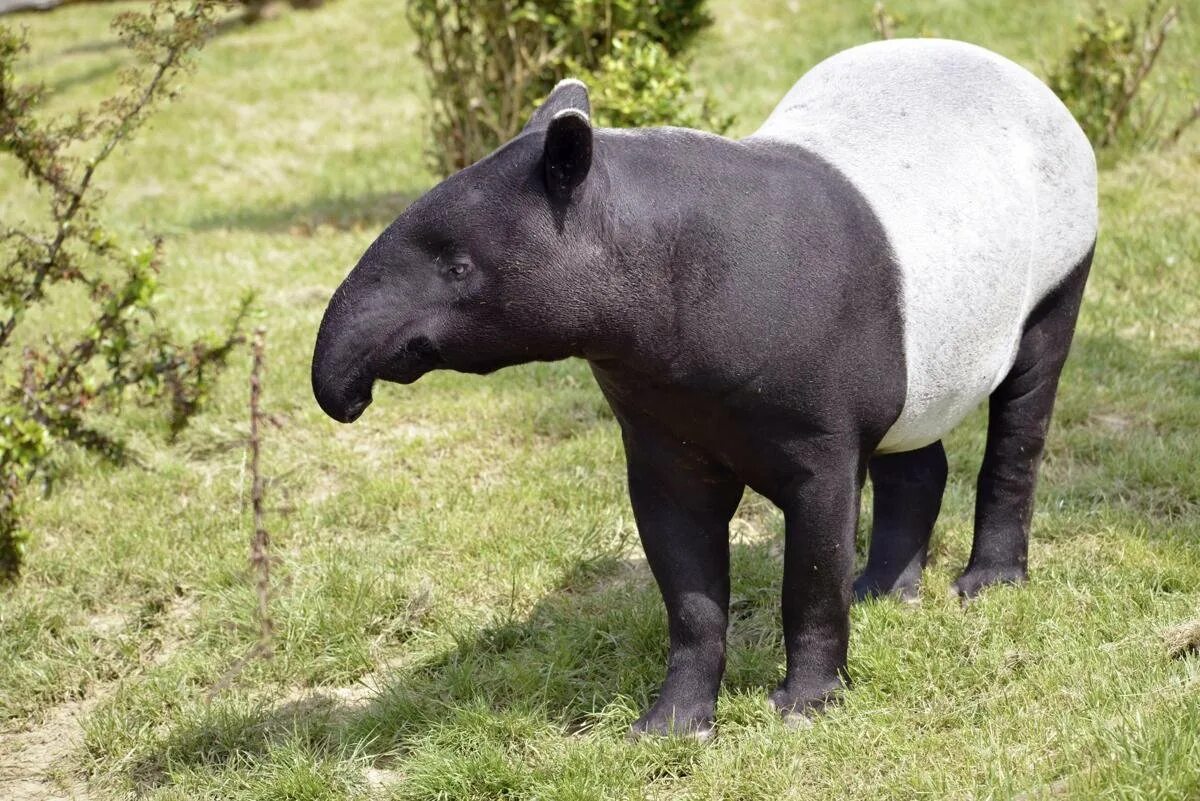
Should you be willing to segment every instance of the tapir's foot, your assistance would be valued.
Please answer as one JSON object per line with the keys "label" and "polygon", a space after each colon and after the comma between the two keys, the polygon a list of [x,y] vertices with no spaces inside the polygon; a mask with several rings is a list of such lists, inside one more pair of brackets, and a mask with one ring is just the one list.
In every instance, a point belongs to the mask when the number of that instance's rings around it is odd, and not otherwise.
{"label": "tapir's foot", "polygon": [[813,718],[823,713],[826,709],[840,700],[844,688],[839,680],[826,689],[796,688],[789,686],[787,682],[782,683],[769,697],[769,705],[782,716],[786,724],[796,728],[810,725]]}
{"label": "tapir's foot", "polygon": [[1017,565],[1010,566],[970,567],[954,582],[953,588],[960,598],[967,600],[973,599],[987,587],[998,584],[1010,584],[1015,585],[1024,584],[1027,580],[1027,572],[1024,566]]}
{"label": "tapir's foot", "polygon": [[905,602],[912,603],[919,600],[919,590],[920,574],[882,575],[873,572],[868,568],[853,583],[853,601],[858,602],[872,598],[890,596],[895,597]]}
{"label": "tapir's foot", "polygon": [[671,736],[691,738],[702,742],[710,739],[715,733],[714,719],[715,704],[711,703],[694,705],[682,707],[671,703],[664,703],[662,698],[631,726],[628,739],[635,740],[650,736]]}

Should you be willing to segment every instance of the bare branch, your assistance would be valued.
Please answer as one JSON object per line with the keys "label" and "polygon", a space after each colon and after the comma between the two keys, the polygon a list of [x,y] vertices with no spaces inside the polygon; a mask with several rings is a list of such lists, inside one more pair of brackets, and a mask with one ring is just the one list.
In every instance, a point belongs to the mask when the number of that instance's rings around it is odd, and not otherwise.
{"label": "bare branch", "polygon": [[1187,128],[1200,119],[1200,98],[1194,102],[1190,110],[1179,122],[1163,140],[1163,147],[1169,147],[1174,146],[1179,140]]}
{"label": "bare branch", "polygon": [[261,467],[261,430],[263,415],[261,407],[262,377],[265,367],[264,353],[266,332],[263,327],[255,329],[251,345],[252,353],[252,366],[250,378],[250,439],[252,488],[251,497],[254,531],[251,545],[250,564],[256,574],[257,614],[260,628],[258,645],[261,653],[268,655],[272,652],[273,626],[269,608],[270,590],[270,559],[268,551],[270,539],[264,523],[263,482]]}
{"label": "bare branch", "polygon": [[[95,112],[41,122],[36,112],[43,90],[17,87],[13,77],[16,60],[26,49],[23,39],[0,27],[0,149],[14,156],[32,187],[49,195],[43,213],[45,234],[24,225],[0,230],[6,258],[0,278],[0,303],[7,318],[0,321],[0,354],[9,355],[20,320],[48,297],[52,286],[70,281],[84,284],[91,309],[85,317],[53,326],[41,345],[24,348],[22,381],[3,389],[3,446],[0,451],[0,572],[14,575],[20,554],[17,532],[19,489],[35,477],[53,475],[51,446],[73,445],[119,462],[126,454],[123,442],[92,426],[90,409],[97,404],[121,404],[128,388],[137,387],[140,401],[168,401],[172,437],[181,429],[207,394],[212,372],[224,364],[232,348],[243,340],[240,332],[249,299],[244,299],[224,340],[179,342],[155,315],[152,301],[157,285],[158,247],[132,251],[120,248],[98,221],[101,193],[93,183],[100,166],[140,128],[157,102],[170,96],[171,79],[183,69],[188,55],[203,44],[221,0],[153,0],[146,12],[123,12],[113,24],[143,66],[127,71],[124,92],[101,103]],[[85,160],[70,154],[89,149],[93,155]]]}
{"label": "bare branch", "polygon": [[1166,41],[1170,28],[1178,18],[1179,11],[1177,6],[1172,5],[1167,10],[1159,22],[1153,35],[1147,34],[1147,39],[1144,43],[1142,57],[1137,70],[1132,78],[1124,88],[1121,97],[1110,113],[1104,132],[1098,144],[1099,147],[1105,147],[1114,141],[1121,123],[1128,113],[1131,104],[1140,89],[1142,84],[1151,71]]}

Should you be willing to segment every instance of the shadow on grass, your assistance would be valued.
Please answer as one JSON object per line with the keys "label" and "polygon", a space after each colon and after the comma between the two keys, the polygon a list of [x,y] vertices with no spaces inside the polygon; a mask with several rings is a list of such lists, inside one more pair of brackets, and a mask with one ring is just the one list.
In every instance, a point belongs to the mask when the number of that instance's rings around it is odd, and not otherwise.
{"label": "shadow on grass", "polygon": [[[62,57],[100,55],[115,52],[128,52],[128,46],[113,34],[77,43],[55,51],[45,53],[34,62],[41,65]],[[124,62],[112,61],[86,71],[78,75],[53,83],[52,87],[56,92],[106,76],[124,65]],[[226,34],[249,29],[241,14],[216,21],[208,38],[215,39]],[[4,0],[0,0],[0,17],[10,14],[19,14],[32,12],[43,13],[55,10],[51,8],[43,9],[28,8],[5,12]],[[114,8],[113,15],[124,9]]]}
{"label": "shadow on grass", "polygon": [[1163,535],[1181,523],[1194,522],[1200,509],[1200,492],[1189,478],[1200,455],[1200,440],[1193,435],[1200,418],[1194,398],[1200,396],[1200,348],[1142,347],[1114,333],[1079,333],[1060,386],[1039,497],[1060,506],[1086,512],[1097,508],[1140,516],[1148,523],[1151,538]]}
{"label": "shadow on grass", "polygon": [[[614,739],[652,699],[664,674],[667,634],[661,601],[643,560],[615,551],[575,563],[532,611],[461,633],[454,646],[379,674],[369,692],[349,695],[336,688],[315,701],[309,698],[256,708],[216,702],[206,713],[181,722],[141,753],[128,770],[142,791],[162,786],[177,769],[218,768],[244,760],[268,760],[275,749],[299,745],[319,755],[380,760],[425,749],[451,751],[465,743],[484,743],[488,749],[558,731],[564,738],[594,729],[612,733]],[[1126,478],[1128,494],[1123,505],[1095,494],[1096,488],[1113,486],[1137,451],[1166,433],[1177,440],[1186,435],[1185,418],[1169,416],[1196,385],[1194,354],[1177,352],[1146,354],[1115,336],[1082,336],[1077,343],[1072,372],[1064,386],[1065,423],[1055,434],[1066,457],[1088,466],[1087,474],[1061,474],[1061,484],[1047,487],[1067,507],[1102,506],[1114,521],[1129,528],[1148,513],[1173,514],[1173,510],[1156,509],[1155,487],[1179,478],[1169,470],[1174,461],[1149,464],[1139,485]],[[778,613],[779,561],[777,531],[772,537],[734,545],[732,624],[724,691],[764,694],[778,677],[783,657]],[[1093,406],[1114,403],[1132,422],[1095,421]],[[1157,564],[1147,564],[1163,591],[1179,591],[1187,578],[1164,575]],[[1151,525],[1144,536],[1161,544],[1169,533]],[[1195,456],[1195,442],[1184,448],[1185,461]],[[1129,581],[1144,583],[1149,580],[1133,570]],[[496,763],[479,760],[480,775]],[[567,431],[582,423],[568,420],[563,425]]]}
{"label": "shadow on grass", "polygon": [[[453,648],[383,674],[355,688],[315,688],[310,696],[254,710],[236,702],[212,704],[204,715],[176,727],[127,768],[140,793],[164,786],[175,770],[197,768],[220,768],[238,760],[265,760],[276,748],[297,746],[328,757],[352,755],[378,760],[444,738],[475,738],[486,743],[503,731],[509,737],[555,730],[568,737],[602,726],[612,726],[621,738],[625,727],[652,700],[665,673],[667,630],[661,599],[643,560],[614,553],[579,562],[564,575],[558,587],[523,616],[464,633]],[[724,691],[765,691],[777,678],[783,656],[778,618],[778,553],[767,543],[734,546],[735,578],[728,672]]]}
{"label": "shadow on grass", "polygon": [[255,207],[223,211],[194,220],[188,225],[192,230],[199,231],[238,229],[269,233],[289,233],[303,236],[310,235],[319,228],[330,228],[341,231],[380,230],[388,225],[409,205],[422,194],[424,190],[411,190],[400,192],[376,192],[354,197],[330,197],[314,199],[310,202],[283,206]]}
{"label": "shadow on grass", "polygon": [[69,76],[53,82],[50,87],[52,94],[58,94],[82,85],[86,85],[111,75],[123,66],[118,62],[110,62],[96,65]]}

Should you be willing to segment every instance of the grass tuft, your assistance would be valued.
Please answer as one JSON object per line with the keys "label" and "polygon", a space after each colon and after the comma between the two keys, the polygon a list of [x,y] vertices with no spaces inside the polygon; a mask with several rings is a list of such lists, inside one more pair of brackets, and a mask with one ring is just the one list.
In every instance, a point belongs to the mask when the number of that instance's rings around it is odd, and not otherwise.
{"label": "grass tuft", "polygon": [[1200,620],[1194,620],[1169,628],[1163,632],[1162,637],[1166,646],[1168,658],[1181,659],[1195,654],[1200,651]]}

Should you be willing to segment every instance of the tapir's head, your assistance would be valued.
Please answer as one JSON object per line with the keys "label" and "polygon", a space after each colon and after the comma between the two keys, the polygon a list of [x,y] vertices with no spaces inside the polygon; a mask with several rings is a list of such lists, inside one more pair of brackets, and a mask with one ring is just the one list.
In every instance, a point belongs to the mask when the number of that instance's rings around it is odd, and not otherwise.
{"label": "tapir's head", "polygon": [[576,80],[560,83],[519,136],[482,161],[448,178],[411,205],[368,249],[332,297],[318,332],[312,368],[313,389],[323,411],[341,422],[353,422],[370,402],[375,380],[409,383],[438,367],[479,374],[517,363],[576,355],[596,321],[588,293],[589,276],[601,258],[594,227],[586,223],[589,193],[593,140],[586,87]]}

